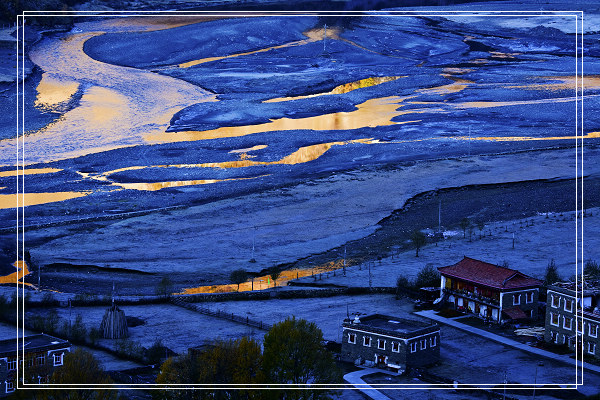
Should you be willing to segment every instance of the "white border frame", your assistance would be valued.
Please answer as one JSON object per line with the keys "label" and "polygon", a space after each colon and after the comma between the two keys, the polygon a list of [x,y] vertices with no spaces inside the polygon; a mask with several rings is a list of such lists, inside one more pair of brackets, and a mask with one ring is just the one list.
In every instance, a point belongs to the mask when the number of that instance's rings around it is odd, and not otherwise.
{"label": "white border frame", "polygon": [[[579,223],[579,209],[583,210],[583,81],[583,58],[583,11],[468,11],[458,10],[432,11],[404,10],[400,11],[370,11],[350,12],[328,11],[275,11],[271,12],[257,11],[135,11],[25,11],[17,17],[17,47],[20,39],[22,56],[17,53],[17,78],[21,70],[21,83],[17,82],[17,255],[20,249],[23,260],[25,243],[24,232],[24,167],[25,163],[24,72],[25,46],[24,40],[26,16],[79,16],[118,17],[161,16],[229,16],[241,15],[262,16],[364,16],[409,17],[424,16],[429,17],[450,15],[454,17],[491,16],[516,17],[575,17],[575,105],[576,109],[575,128],[576,189],[575,194],[575,240],[576,278],[583,278],[583,220]],[[495,384],[400,384],[396,385],[384,384],[309,384],[305,385],[283,384],[262,385],[258,384],[237,385],[227,384],[204,385],[200,384],[169,384],[165,385],[129,384],[98,384],[94,385],[78,384],[65,385],[55,384],[20,384],[20,378],[24,378],[25,374],[19,375],[19,356],[24,357],[24,307],[24,283],[19,283],[17,274],[17,299],[21,299],[21,304],[17,301],[17,322],[22,324],[17,326],[17,382],[16,389],[45,389],[49,387],[54,389],[69,388],[104,389],[108,388],[121,389],[227,389],[251,388],[262,389],[360,389],[364,386],[380,389],[468,389],[478,388],[485,390],[499,387],[508,388],[533,389],[542,387],[556,389],[573,389],[583,385],[583,345],[581,352],[576,350],[575,365],[576,369],[576,384],[509,384],[504,382]],[[21,114],[19,114],[19,94],[21,94]],[[577,317],[583,322],[583,313],[578,313]],[[580,299],[576,287],[576,302]],[[576,349],[578,348],[578,339],[576,334]],[[20,28],[23,37],[19,38]],[[579,165],[579,153],[582,159]],[[19,232],[22,240],[19,244]],[[18,334],[21,327],[21,336]],[[19,347],[21,340],[23,345]],[[581,101],[581,112],[579,107]]]}

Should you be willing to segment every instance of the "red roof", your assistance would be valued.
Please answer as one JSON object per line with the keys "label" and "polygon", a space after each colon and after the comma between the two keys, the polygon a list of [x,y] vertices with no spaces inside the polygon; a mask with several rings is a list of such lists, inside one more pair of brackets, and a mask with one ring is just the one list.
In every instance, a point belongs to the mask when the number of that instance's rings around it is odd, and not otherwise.
{"label": "red roof", "polygon": [[499,289],[511,289],[541,286],[542,281],[530,277],[518,271],[467,257],[453,265],[439,268],[438,269],[442,275],[460,279],[477,284]]}

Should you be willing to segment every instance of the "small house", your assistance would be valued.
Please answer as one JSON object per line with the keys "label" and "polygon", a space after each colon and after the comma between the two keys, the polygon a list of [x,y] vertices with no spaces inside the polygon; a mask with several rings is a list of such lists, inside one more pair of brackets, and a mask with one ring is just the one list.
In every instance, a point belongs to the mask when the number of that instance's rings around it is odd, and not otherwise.
{"label": "small house", "polygon": [[408,320],[380,314],[376,314],[368,316],[345,320],[342,325],[343,330],[342,339],[341,360],[358,364],[390,369],[398,372],[403,371],[408,367],[419,367],[434,363],[439,360],[440,332],[439,325],[415,320]]}

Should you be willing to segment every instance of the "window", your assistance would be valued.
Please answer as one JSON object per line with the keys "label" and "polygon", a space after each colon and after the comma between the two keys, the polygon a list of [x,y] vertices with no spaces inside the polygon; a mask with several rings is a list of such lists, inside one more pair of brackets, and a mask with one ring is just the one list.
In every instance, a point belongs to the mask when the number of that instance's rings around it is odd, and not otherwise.
{"label": "window", "polygon": [[25,363],[25,367],[33,367],[34,361],[33,357],[27,357]]}
{"label": "window", "polygon": [[571,299],[565,299],[564,304],[564,310],[567,311],[572,312],[573,310],[573,300]]}
{"label": "window", "polygon": [[577,318],[575,321],[576,327],[576,331],[579,333],[583,333],[583,323],[581,323]]}
{"label": "window", "polygon": [[596,344],[591,342],[588,342],[588,353],[593,354],[595,354]]}
{"label": "window", "polygon": [[562,339],[562,344],[566,344],[566,335],[563,334]]}
{"label": "window", "polygon": [[59,366],[63,364],[63,353],[59,353],[61,354],[54,354],[53,356],[54,362],[54,366]]}
{"label": "window", "polygon": [[387,341],[380,339],[378,339],[378,347],[377,345],[378,349],[386,350],[385,349],[385,342]]}
{"label": "window", "polygon": [[435,347],[436,345],[437,338],[436,336],[432,336],[431,338],[430,336],[430,347]]}
{"label": "window", "polygon": [[411,353],[413,353],[417,351],[417,344],[416,342],[412,342],[411,345]]}
{"label": "window", "polygon": [[532,303],[533,301],[534,296],[534,292],[527,292],[526,295],[526,303]]}
{"label": "window", "polygon": [[16,359],[13,359],[8,361],[8,371],[16,370],[17,367],[17,363]]}
{"label": "window", "polygon": [[558,333],[555,331],[550,331],[551,341],[555,343],[558,343]]}
{"label": "window", "polygon": [[356,344],[356,334],[352,333],[349,333],[348,338],[348,343],[355,344]]}
{"label": "window", "polygon": [[550,313],[551,317],[550,323],[555,326],[559,326],[559,315],[554,313]]}
{"label": "window", "polygon": [[427,340],[425,339],[421,340],[420,341],[420,349],[422,350],[426,349]]}
{"label": "window", "polygon": [[513,295],[513,305],[520,305],[520,302],[521,294],[517,294]]}
{"label": "window", "polygon": [[566,329],[571,330],[572,328],[572,318],[563,317],[563,328]]}
{"label": "window", "polygon": [[589,335],[592,337],[597,337],[598,325],[589,323],[591,324],[588,324],[589,328]]}
{"label": "window", "polygon": [[6,381],[6,385],[5,390],[6,393],[10,393],[14,391],[14,383],[11,381]]}
{"label": "window", "polygon": [[369,346],[370,348],[371,344],[371,337],[364,336],[363,339],[363,346]]}
{"label": "window", "polygon": [[43,355],[38,355],[36,358],[36,365],[40,366],[45,364],[45,356]]}
{"label": "window", "polygon": [[560,298],[558,296],[552,295],[551,294],[551,299],[552,299],[551,303],[552,307],[557,308],[560,306]]}
{"label": "window", "polygon": [[400,351],[400,347],[398,342],[392,342],[392,352],[396,352],[399,353]]}

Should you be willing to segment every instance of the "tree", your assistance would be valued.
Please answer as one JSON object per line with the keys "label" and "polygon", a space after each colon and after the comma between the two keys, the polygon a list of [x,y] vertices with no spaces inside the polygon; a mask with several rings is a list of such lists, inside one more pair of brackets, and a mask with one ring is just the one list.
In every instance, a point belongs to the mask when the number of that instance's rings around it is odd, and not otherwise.
{"label": "tree", "polygon": [[548,264],[545,271],[544,286],[547,286],[557,282],[558,282],[562,281],[558,273],[554,258],[553,260],[552,258],[551,260]]}
{"label": "tree", "polygon": [[596,262],[592,260],[587,260],[584,266],[584,274],[589,276],[592,279],[600,279],[600,267],[597,262]]}
{"label": "tree", "polygon": [[172,282],[169,278],[169,277],[164,276],[157,285],[156,290],[156,295],[163,298],[167,298],[171,296],[171,294],[173,291],[173,286]]}
{"label": "tree", "polygon": [[417,258],[419,254],[419,250],[426,242],[426,238],[425,234],[418,230],[414,230],[411,234],[410,239],[412,243],[416,250],[416,256]]}
{"label": "tree", "polygon": [[[214,385],[218,384],[247,385],[263,383],[261,344],[255,340],[244,337],[234,341],[216,341],[208,348],[198,353],[189,353],[183,356],[167,359],[162,365],[156,381],[159,384],[199,384]],[[189,399],[261,399],[265,397],[264,392],[242,388],[238,389],[230,389],[224,388],[216,391],[208,390],[160,390],[153,394],[155,398],[172,400]]]}
{"label": "tree", "polygon": [[[198,358],[199,368],[198,383],[205,384],[221,384],[244,385],[258,384],[264,382],[262,370],[262,353],[260,343],[255,340],[244,337],[234,341],[217,341],[208,349],[199,354]],[[247,389],[224,389],[211,393],[207,393],[207,399],[242,399],[263,398],[262,393]]]}
{"label": "tree", "polygon": [[272,279],[274,283],[274,288],[276,285],[276,281],[279,277],[281,272],[275,267],[273,267],[270,271],[270,278]]}
{"label": "tree", "polygon": [[[333,360],[331,353],[324,348],[322,332],[314,323],[293,317],[274,325],[265,336],[264,340],[263,363],[263,369],[267,383],[282,384],[333,384],[341,382],[341,373]],[[300,390],[280,391],[274,394],[274,398],[287,399],[327,399],[333,393],[329,388],[319,390]]]}
{"label": "tree", "polygon": [[[98,384],[104,385],[113,383],[92,354],[88,352],[78,348],[74,352],[68,353],[64,356],[63,365],[55,370],[50,379],[50,384],[58,384],[64,386],[71,384],[85,384],[91,386]],[[43,390],[48,393],[46,399],[51,400],[67,399],[72,400],[117,400],[117,391],[108,387],[91,390],[83,388],[73,387],[68,389],[53,389]]]}
{"label": "tree", "polygon": [[477,224],[477,226],[480,232],[480,240],[483,236],[483,231],[485,227],[485,223],[482,221],[478,221]]}
{"label": "tree", "polygon": [[410,293],[413,289],[413,286],[409,279],[405,276],[404,275],[400,275],[397,279],[396,286],[396,298],[398,298],[405,293],[408,292]]}
{"label": "tree", "polygon": [[237,284],[237,291],[239,291],[239,285],[242,283],[247,281],[248,277],[248,275],[246,271],[242,269],[238,269],[233,271],[232,271],[230,275],[230,281],[235,284]]}
{"label": "tree", "polygon": [[467,218],[463,218],[460,223],[460,227],[462,228],[463,232],[463,238],[466,238],[466,233],[467,229],[471,226],[470,220]]}
{"label": "tree", "polygon": [[415,280],[415,288],[428,287],[440,287],[440,275],[439,271],[435,268],[433,264],[428,263],[420,270]]}
{"label": "tree", "polygon": [[86,327],[83,322],[82,314],[77,314],[75,321],[71,328],[71,339],[76,342],[85,342],[86,337],[87,335],[87,331]]}
{"label": "tree", "polygon": [[[156,384],[192,384],[197,383],[199,371],[198,357],[192,353],[189,352],[182,356],[169,358],[162,364],[156,380]],[[176,390],[169,389],[165,390],[158,390],[152,391],[153,398],[159,400],[191,400],[200,399],[200,391],[196,390]]]}

